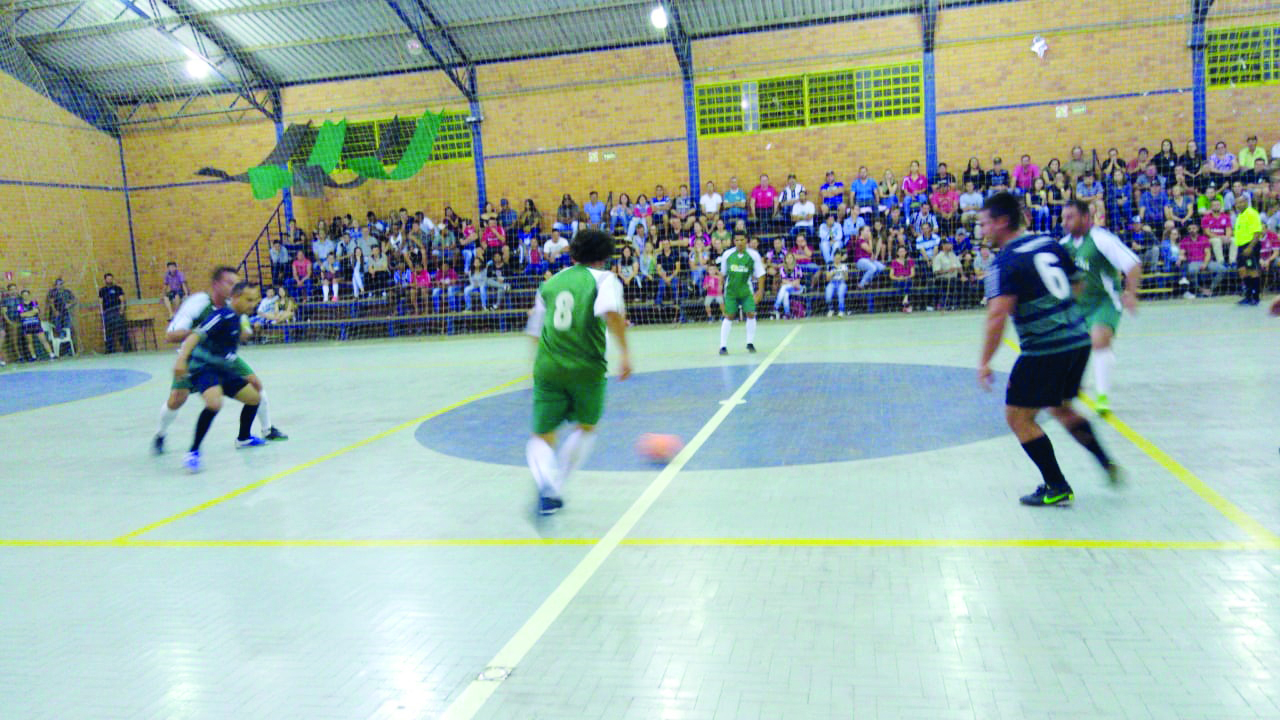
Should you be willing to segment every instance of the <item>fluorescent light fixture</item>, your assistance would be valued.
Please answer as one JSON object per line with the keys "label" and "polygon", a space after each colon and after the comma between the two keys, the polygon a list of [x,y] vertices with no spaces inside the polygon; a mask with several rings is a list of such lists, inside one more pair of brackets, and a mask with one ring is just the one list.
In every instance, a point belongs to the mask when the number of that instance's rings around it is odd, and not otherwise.
{"label": "fluorescent light fixture", "polygon": [[657,30],[664,30],[668,24],[668,17],[665,8],[660,4],[650,12],[650,22]]}
{"label": "fluorescent light fixture", "polygon": [[186,70],[189,75],[196,79],[204,79],[208,77],[212,69],[205,61],[197,58],[192,58],[186,62]]}

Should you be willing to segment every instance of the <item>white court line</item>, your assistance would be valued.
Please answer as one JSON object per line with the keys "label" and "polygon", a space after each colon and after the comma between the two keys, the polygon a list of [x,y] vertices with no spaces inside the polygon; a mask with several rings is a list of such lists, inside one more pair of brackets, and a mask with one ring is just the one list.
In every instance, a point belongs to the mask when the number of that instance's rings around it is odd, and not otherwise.
{"label": "white court line", "polygon": [[494,694],[510,672],[518,665],[611,554],[668,487],[674,478],[718,428],[732,411],[741,404],[742,399],[799,331],[802,327],[798,324],[774,349],[681,451],[658,475],[633,504],[569,574],[490,662],[482,676],[494,679],[474,679],[444,712],[440,720],[469,720],[477,714],[487,700]]}

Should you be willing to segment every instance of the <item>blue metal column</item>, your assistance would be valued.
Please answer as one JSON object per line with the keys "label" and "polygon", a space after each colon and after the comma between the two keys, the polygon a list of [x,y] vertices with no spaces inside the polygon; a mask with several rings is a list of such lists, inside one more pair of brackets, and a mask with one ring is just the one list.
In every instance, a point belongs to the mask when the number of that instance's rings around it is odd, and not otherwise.
{"label": "blue metal column", "polygon": [[701,194],[700,166],[695,99],[694,71],[691,40],[683,27],[678,6],[674,0],[669,0],[666,4],[669,17],[667,32],[681,71],[689,180],[691,194],[695,201]]}
{"label": "blue metal column", "polygon": [[131,201],[122,139],[117,137],[122,182],[130,244],[130,248],[135,287],[136,299],[142,299],[140,277],[137,258],[134,225],[132,220]]}
{"label": "blue metal column", "polygon": [[[271,94],[274,113],[274,124],[278,143],[282,139],[285,131],[285,126],[283,122],[283,112],[280,91],[274,90]],[[294,221],[294,213],[291,190],[287,187],[282,189],[282,203],[286,224]]]}
{"label": "blue metal column", "polygon": [[937,120],[935,73],[935,37],[938,14],[938,0],[927,0],[923,5],[921,21],[923,54],[922,65],[922,77],[925,159],[926,175],[932,182],[936,177],[938,158]]}
{"label": "blue metal column", "polygon": [[1205,64],[1206,33],[1205,28],[1207,16],[1214,0],[1193,0],[1193,7],[1190,46],[1192,60],[1193,92],[1193,137],[1201,153],[1207,155],[1207,82]]}
{"label": "blue metal column", "polygon": [[487,200],[487,185],[482,134],[482,110],[477,91],[476,72],[473,66],[468,73],[469,101],[470,116],[468,120],[472,137],[472,149],[478,205],[477,214],[483,213]]}

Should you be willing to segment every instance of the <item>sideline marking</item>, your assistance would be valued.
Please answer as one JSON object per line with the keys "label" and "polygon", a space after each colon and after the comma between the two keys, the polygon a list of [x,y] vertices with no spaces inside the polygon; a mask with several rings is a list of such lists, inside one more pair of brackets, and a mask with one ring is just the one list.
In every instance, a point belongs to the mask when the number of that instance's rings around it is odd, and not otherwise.
{"label": "sideline marking", "polygon": [[411,427],[527,380],[531,374],[525,374],[514,379],[489,388],[427,414],[402,423],[351,444],[232,491],[178,513],[152,523],[114,539],[115,543],[127,543],[140,536],[223,503],[276,481],[353,451]]}
{"label": "sideline marking", "polygon": [[[1235,541],[1121,540],[1061,538],[878,538],[832,537],[661,537],[649,538],[623,538],[619,545],[635,547],[778,547],[951,549],[958,548],[1029,549],[1201,550],[1208,551],[1262,551],[1280,549],[1280,544]],[[199,539],[151,540],[0,539],[0,547],[64,548],[69,547],[103,548],[379,548],[593,546],[601,541],[597,538],[433,538],[233,539],[229,540]]]}
{"label": "sideline marking", "polygon": [[[516,668],[524,658],[643,516],[655,503],[681,470],[719,427],[742,399],[802,328],[797,324],[754,370],[729,399],[698,432],[685,447],[657,476],[602,538],[552,592],[514,635],[486,665],[490,668]],[[507,674],[495,679],[477,679],[470,682],[441,715],[441,720],[471,720],[501,685]]]}
{"label": "sideline marking", "polygon": [[[1082,390],[1077,397],[1100,418],[1204,501],[1217,510],[1234,525],[1245,533],[1260,547],[1275,548],[1280,547],[1280,537],[1200,479],[1183,465],[1120,419],[1112,412],[1103,415],[1098,413],[1093,399]],[[1002,342],[1016,352],[1020,352],[1020,345],[1005,337]]]}

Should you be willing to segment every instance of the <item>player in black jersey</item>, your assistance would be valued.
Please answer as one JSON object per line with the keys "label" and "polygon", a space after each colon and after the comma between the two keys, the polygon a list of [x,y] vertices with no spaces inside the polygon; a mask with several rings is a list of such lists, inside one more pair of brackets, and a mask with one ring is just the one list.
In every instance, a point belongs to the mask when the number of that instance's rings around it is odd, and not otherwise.
{"label": "player in black jersey", "polygon": [[978,217],[985,237],[1000,249],[986,278],[987,312],[986,334],[978,370],[979,383],[989,390],[991,374],[989,363],[1002,340],[1007,318],[1012,315],[1022,351],[1010,374],[1006,397],[1006,419],[1025,451],[1039,469],[1044,481],[1034,492],[1019,499],[1024,504],[1034,506],[1070,504],[1074,494],[1058,464],[1051,441],[1036,422],[1038,411],[1046,408],[1099,461],[1113,482],[1118,482],[1118,470],[1096,439],[1089,422],[1074,411],[1070,402],[1078,395],[1082,377],[1090,355],[1091,338],[1073,296],[1073,285],[1080,273],[1065,249],[1053,237],[1022,232],[1025,219],[1018,199],[1005,191],[988,197]]}
{"label": "player in black jersey", "polygon": [[241,315],[252,313],[261,299],[257,285],[241,282],[233,287],[227,306],[214,309],[191,332],[181,346],[174,369],[175,377],[180,379],[189,376],[193,389],[204,397],[205,407],[197,422],[193,443],[184,463],[189,472],[199,472],[201,465],[200,446],[222,404],[223,396],[228,394],[243,403],[237,447],[248,447],[265,444],[265,440],[251,435],[250,430],[257,411],[260,398],[257,390],[236,371],[237,352],[241,329]]}

